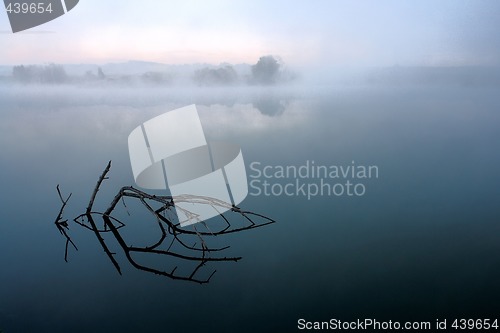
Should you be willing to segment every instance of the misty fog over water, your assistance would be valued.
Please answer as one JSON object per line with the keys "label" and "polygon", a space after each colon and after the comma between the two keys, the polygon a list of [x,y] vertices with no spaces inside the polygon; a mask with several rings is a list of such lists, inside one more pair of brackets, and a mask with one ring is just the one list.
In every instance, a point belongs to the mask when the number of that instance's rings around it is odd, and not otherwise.
{"label": "misty fog over water", "polygon": [[[96,332],[173,331],[196,332],[202,328],[221,332],[294,331],[298,319],[329,320],[332,314],[345,320],[361,317],[431,320],[440,316],[493,316],[500,274],[496,258],[500,251],[498,219],[499,183],[499,99],[496,84],[412,84],[311,84],[306,81],[290,85],[268,86],[216,87],[96,86],[19,84],[0,85],[0,165],[3,188],[0,233],[0,328],[7,332]],[[113,160],[110,178],[99,192],[98,207],[105,207],[121,186],[134,185],[126,143],[130,131],[153,116],[190,104],[196,104],[208,140],[228,139],[241,145],[246,167],[256,161],[264,165],[301,165],[310,160],[319,165],[377,165],[379,178],[366,180],[366,193],[359,197],[316,196],[310,200],[302,196],[248,196],[241,206],[277,219],[277,224],[227,238],[232,252],[243,256],[242,262],[217,265],[212,283],[202,286],[158,277],[131,268],[115,245],[123,270],[123,277],[117,274],[92,233],[70,222],[70,231],[80,251],[70,251],[68,264],[64,262],[64,240],[52,223],[60,207],[55,186],[59,183],[64,194],[74,193],[64,215],[70,219],[84,210],[93,186],[108,160]],[[131,220],[141,224],[148,214],[139,212]]]}

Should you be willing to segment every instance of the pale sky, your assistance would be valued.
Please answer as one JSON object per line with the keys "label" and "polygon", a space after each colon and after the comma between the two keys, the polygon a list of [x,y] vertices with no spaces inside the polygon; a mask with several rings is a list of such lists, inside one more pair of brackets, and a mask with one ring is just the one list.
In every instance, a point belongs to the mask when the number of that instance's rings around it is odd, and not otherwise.
{"label": "pale sky", "polygon": [[500,1],[424,0],[335,1],[331,0],[289,1],[256,0],[250,1],[226,0],[205,1],[101,0],[80,0],[79,4],[67,14],[53,21],[20,33],[11,34],[6,12],[0,10],[0,64],[57,63],[102,63],[138,60],[177,64],[184,63],[255,63],[261,55],[271,54],[281,56],[286,63],[301,66],[331,66],[500,65]]}

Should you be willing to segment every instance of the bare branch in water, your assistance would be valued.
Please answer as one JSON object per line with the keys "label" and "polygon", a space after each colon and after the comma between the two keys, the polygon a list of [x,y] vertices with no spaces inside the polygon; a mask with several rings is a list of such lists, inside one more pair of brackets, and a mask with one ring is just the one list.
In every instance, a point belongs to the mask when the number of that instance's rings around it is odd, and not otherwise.
{"label": "bare branch in water", "polygon": [[55,188],[57,189],[58,195],[61,201],[62,205],[54,223],[61,234],[66,238],[65,251],[65,256],[64,258],[67,263],[68,249],[70,243],[77,251],[78,249],[70,237],[67,233],[67,230],[69,230],[68,220],[63,218],[63,212],[68,202],[71,197],[72,193],[70,193],[68,197],[64,199],[61,193],[59,185]]}
{"label": "bare branch in water", "polygon": [[90,214],[94,203],[94,201],[102,183],[107,178],[106,176],[109,171],[111,167],[111,161],[109,161],[105,169],[99,178],[97,183],[91,196],[91,198],[88,205],[86,210],[86,214]]}
{"label": "bare branch in water", "polygon": [[[122,274],[120,266],[107,244],[104,235],[110,235],[120,247],[129,263],[137,269],[174,279],[202,283],[208,283],[217,270],[213,270],[206,278],[199,277],[201,269],[208,263],[238,261],[242,257],[214,255],[228,249],[230,246],[209,246],[210,239],[222,235],[244,231],[272,224],[274,220],[263,215],[248,211],[214,198],[193,195],[171,196],[161,196],[153,195],[130,186],[122,187],[115,196],[108,207],[104,212],[93,211],[94,202],[104,180],[108,179],[108,174],[111,167],[111,160],[107,166],[101,174],[94,189],[85,213],[78,215],[73,221],[79,225],[93,232],[117,271]],[[130,216],[125,199],[138,201],[149,212],[159,228],[160,236],[156,242],[148,246],[135,246],[129,245],[119,229],[127,227],[125,223],[114,215],[118,205],[121,201]],[[220,222],[209,228],[207,223],[203,222],[185,227],[181,227],[179,222],[174,221],[167,215],[175,208],[174,200],[176,204],[187,203],[210,206],[217,211],[228,211],[228,215],[240,216],[240,225],[234,225],[227,216],[219,214]],[[180,272],[175,264],[172,269],[161,269],[140,263],[133,256],[145,254],[165,258],[166,262],[177,260],[183,263],[192,263],[192,268],[187,272]],[[67,199],[63,199],[58,184],[57,189],[62,205],[55,222],[58,229],[66,238],[65,260],[67,261],[68,246],[70,243],[77,249],[75,245],[67,233],[68,225],[67,220],[63,220],[62,215],[71,193]],[[96,217],[103,220],[103,228],[98,228],[94,219]],[[181,209],[187,216],[195,215],[185,209]],[[198,230],[197,226],[203,226],[204,230]]]}

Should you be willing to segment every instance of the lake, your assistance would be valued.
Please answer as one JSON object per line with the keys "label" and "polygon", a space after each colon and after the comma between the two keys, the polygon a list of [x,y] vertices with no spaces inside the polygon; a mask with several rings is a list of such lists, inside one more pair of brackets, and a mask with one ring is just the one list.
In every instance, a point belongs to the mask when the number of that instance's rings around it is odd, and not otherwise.
{"label": "lake", "polygon": [[[495,318],[498,314],[500,267],[500,152],[500,99],[497,86],[413,85],[383,86],[310,86],[234,88],[175,88],[43,86],[1,85],[0,90],[0,131],[2,200],[0,214],[0,329],[5,332],[296,332],[298,320],[321,321],[371,318],[383,321],[430,321],[461,318]],[[96,207],[104,210],[121,186],[134,185],[126,141],[131,131],[150,118],[189,104],[196,104],[207,139],[231,141],[241,146],[249,181],[255,181],[241,207],[273,218],[278,223],[218,238],[217,243],[230,245],[229,253],[244,258],[238,262],[218,263],[205,268],[201,275],[218,270],[207,285],[169,279],[132,268],[111,238],[109,242],[124,273],[119,275],[91,232],[70,221],[69,232],[79,250],[69,249],[68,264],[64,260],[65,241],[53,224],[61,205],[55,188],[58,183],[64,195],[73,194],[63,215],[70,219],[84,212],[96,181],[110,159],[113,166],[96,199]],[[145,236],[148,212],[133,212],[129,223],[139,244]],[[330,175],[331,169],[371,167],[378,171],[369,177],[362,174]],[[168,261],[154,259],[159,266],[170,267]],[[275,175],[279,168],[297,171]],[[322,168],[313,176],[311,165]]]}

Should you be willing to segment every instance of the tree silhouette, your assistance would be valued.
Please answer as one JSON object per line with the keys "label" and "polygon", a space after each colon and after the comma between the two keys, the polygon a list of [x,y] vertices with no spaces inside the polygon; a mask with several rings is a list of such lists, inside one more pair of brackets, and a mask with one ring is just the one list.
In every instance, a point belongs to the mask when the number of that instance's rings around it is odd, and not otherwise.
{"label": "tree silhouette", "polygon": [[256,64],[251,67],[253,82],[260,84],[272,84],[276,83],[279,77],[280,71],[282,66],[273,56],[267,55],[269,56],[262,56]]}
{"label": "tree silhouette", "polygon": [[227,85],[236,83],[238,79],[238,75],[232,66],[228,65],[218,68],[204,68],[197,70],[194,74],[193,79],[195,83],[202,86],[219,85]]}
{"label": "tree silhouette", "polygon": [[106,78],[106,76],[103,71],[101,67],[98,67],[97,74],[98,78],[101,80],[107,79]]}
{"label": "tree silhouette", "polygon": [[65,70],[63,66],[54,64],[50,64],[42,66],[32,65],[26,66],[22,65],[18,66],[14,66],[12,72],[12,76],[14,80],[23,83],[45,83],[54,84],[63,83],[67,81],[68,77]]}

